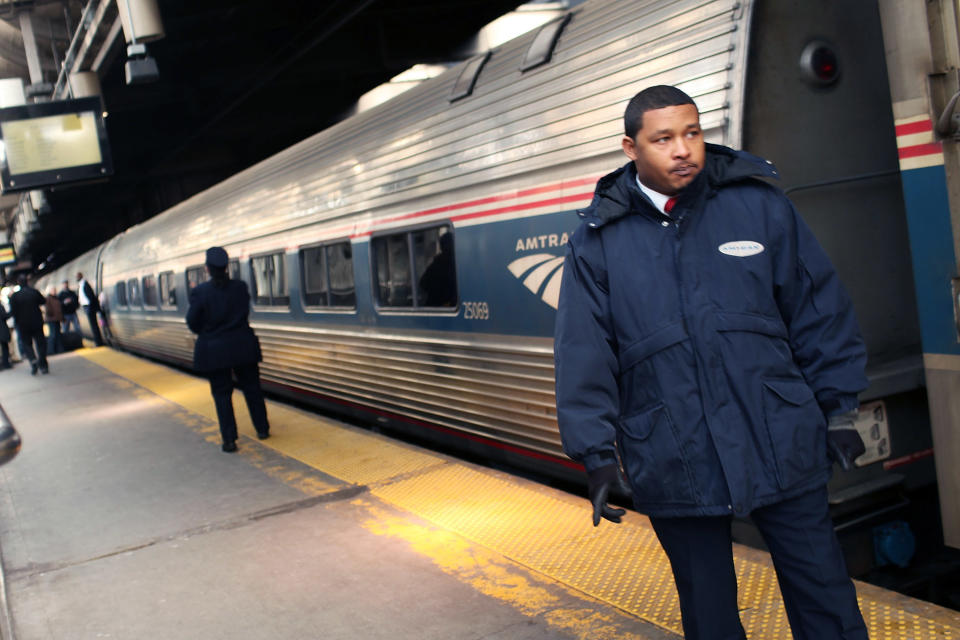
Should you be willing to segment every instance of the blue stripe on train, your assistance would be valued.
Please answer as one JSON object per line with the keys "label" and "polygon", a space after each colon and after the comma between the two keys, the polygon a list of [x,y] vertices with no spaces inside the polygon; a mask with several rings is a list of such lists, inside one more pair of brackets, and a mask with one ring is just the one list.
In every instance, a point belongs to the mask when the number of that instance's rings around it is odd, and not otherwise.
{"label": "blue stripe on train", "polygon": [[951,279],[957,275],[955,255],[944,166],[936,166],[900,172],[905,200],[923,349],[924,353],[953,354],[960,355],[951,290]]}

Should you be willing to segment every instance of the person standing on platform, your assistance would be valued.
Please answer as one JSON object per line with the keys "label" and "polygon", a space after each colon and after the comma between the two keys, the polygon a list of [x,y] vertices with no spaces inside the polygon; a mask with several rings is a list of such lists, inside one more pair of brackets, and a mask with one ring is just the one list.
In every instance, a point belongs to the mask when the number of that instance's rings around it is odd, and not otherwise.
{"label": "person standing on platform", "polygon": [[87,316],[96,346],[103,346],[104,342],[99,327],[98,314],[100,308],[97,296],[92,286],[85,279],[83,273],[77,272],[78,290],[78,299]]}
{"label": "person standing on platform", "polygon": [[57,296],[55,287],[50,287],[45,300],[44,315],[48,333],[47,337],[48,347],[48,353],[52,355],[64,352],[64,350],[61,339],[61,324],[63,321],[62,304]]}
{"label": "person standing on platform", "polygon": [[[45,375],[49,372],[47,360],[47,346],[43,330],[43,318],[40,308],[45,305],[46,301],[43,295],[34,288],[30,286],[26,275],[20,275],[19,280],[19,290],[10,297],[11,314],[14,320],[19,339],[22,355],[28,359],[31,365],[31,374],[35,376],[38,370]],[[33,349],[36,344],[36,353]]]}
{"label": "person standing on platform", "polygon": [[770,550],[794,638],[814,640],[867,639],[867,633],[829,513],[826,487],[833,459],[846,470],[865,449],[855,425],[859,392],[866,387],[866,353],[850,301],[823,249],[782,191],[757,177],[777,178],[773,164],[747,153],[705,142],[695,102],[678,88],[660,85],[639,92],[626,107],[622,148],[631,162],[602,178],[567,247],[555,332],[557,417],[566,454],[585,465],[595,527],[602,518],[618,523],[625,511],[608,505],[608,495],[622,484],[622,463],[637,510],[647,515],[673,567],[686,639],[745,639],[738,613],[731,531],[732,517],[750,515]]}
{"label": "person standing on platform", "polygon": [[62,283],[62,290],[57,294],[61,303],[64,320],[61,332],[66,333],[72,330],[79,333],[81,330],[78,318],[76,314],[79,307],[79,300],[76,293],[69,288],[69,281],[65,279]]}
{"label": "person standing on platform", "polygon": [[234,386],[233,377],[244,395],[251,419],[260,439],[269,437],[269,427],[263,394],[260,386],[258,362],[262,360],[259,342],[248,322],[250,298],[245,281],[230,279],[227,271],[228,255],[222,247],[210,247],[206,253],[206,268],[211,278],[190,291],[186,321],[191,331],[197,335],[194,351],[194,368],[208,377],[217,413],[222,439],[222,451],[227,452],[237,451],[237,427],[231,399]]}
{"label": "person standing on platform", "polygon": [[2,302],[0,302],[0,356],[3,356],[0,360],[0,370],[4,370],[12,368],[10,353],[10,342],[11,336],[9,327],[6,322],[10,316]]}

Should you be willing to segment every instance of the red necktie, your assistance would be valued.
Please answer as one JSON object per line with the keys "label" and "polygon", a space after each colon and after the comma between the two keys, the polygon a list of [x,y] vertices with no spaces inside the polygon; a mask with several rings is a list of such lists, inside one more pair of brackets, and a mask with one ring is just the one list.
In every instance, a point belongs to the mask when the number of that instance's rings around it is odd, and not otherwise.
{"label": "red necktie", "polygon": [[676,197],[670,197],[664,205],[664,209],[666,213],[670,213],[674,207],[676,203],[677,199]]}

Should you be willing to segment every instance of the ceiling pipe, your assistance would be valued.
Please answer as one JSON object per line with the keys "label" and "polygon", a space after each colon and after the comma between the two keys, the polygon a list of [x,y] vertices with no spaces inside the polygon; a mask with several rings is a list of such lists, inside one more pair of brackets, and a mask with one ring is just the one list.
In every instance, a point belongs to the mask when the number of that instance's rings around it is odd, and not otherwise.
{"label": "ceiling pipe", "polygon": [[101,6],[107,4],[111,0],[89,0],[82,13],[80,23],[75,31],[65,57],[64,63],[61,67],[52,94],[54,100],[61,99],[66,93],[69,74],[74,71],[74,66],[78,56],[78,52],[86,41],[85,37],[91,30],[94,35],[102,22],[105,11],[100,11]]}

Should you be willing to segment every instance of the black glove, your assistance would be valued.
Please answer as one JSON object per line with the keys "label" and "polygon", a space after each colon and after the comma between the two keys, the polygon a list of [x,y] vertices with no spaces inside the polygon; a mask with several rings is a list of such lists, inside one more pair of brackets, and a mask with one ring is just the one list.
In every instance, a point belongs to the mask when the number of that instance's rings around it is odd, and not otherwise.
{"label": "black glove", "polygon": [[844,471],[852,470],[854,460],[866,451],[862,438],[854,425],[857,414],[857,409],[849,412],[829,417],[827,436],[828,453],[831,459],[839,464]]}
{"label": "black glove", "polygon": [[620,523],[622,516],[626,513],[625,509],[612,507],[606,503],[610,492],[614,488],[626,490],[617,464],[610,464],[588,472],[588,495],[593,507],[593,525],[598,527],[601,517],[615,523]]}

